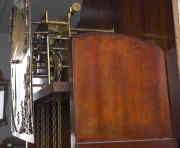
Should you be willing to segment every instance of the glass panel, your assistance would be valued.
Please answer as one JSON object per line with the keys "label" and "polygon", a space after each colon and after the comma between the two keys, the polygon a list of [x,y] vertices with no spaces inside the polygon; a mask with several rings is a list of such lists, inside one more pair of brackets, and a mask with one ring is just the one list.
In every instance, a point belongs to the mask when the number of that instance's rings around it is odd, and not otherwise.
{"label": "glass panel", "polygon": [[4,111],[4,90],[1,90],[0,88],[0,119],[3,119]]}

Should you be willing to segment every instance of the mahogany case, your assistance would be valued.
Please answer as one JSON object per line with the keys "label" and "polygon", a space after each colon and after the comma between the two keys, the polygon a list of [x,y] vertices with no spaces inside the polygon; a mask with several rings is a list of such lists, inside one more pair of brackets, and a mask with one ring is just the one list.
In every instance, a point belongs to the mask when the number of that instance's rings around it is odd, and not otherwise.
{"label": "mahogany case", "polygon": [[137,147],[148,148],[152,147],[159,148],[177,148],[176,140],[173,137],[169,99],[166,70],[165,57],[162,49],[154,45],[129,36],[105,33],[98,33],[94,34],[86,34],[74,36],[69,40],[69,64],[70,98],[71,130],[71,147],[87,148],[92,147],[107,147],[133,148]]}

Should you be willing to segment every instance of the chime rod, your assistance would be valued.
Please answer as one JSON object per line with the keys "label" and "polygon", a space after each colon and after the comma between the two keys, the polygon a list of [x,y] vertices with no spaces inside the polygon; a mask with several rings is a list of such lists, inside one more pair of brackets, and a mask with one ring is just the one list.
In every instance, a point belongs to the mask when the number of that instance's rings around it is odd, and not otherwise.
{"label": "chime rod", "polygon": [[[31,34],[48,34],[48,32],[31,32]],[[29,34],[29,32],[21,32],[24,34]]]}
{"label": "chime rod", "polygon": [[69,23],[65,21],[48,21],[44,20],[46,21],[35,22],[31,22],[31,24],[38,24],[36,25],[41,24],[46,24],[59,25],[69,25]]}
{"label": "chime rod", "polygon": [[68,40],[70,38],[64,37],[49,37],[49,39],[54,39],[57,40],[55,39],[60,40]]}
{"label": "chime rod", "polygon": [[51,48],[54,50],[67,51],[68,51],[68,48]]}
{"label": "chime rod", "polygon": [[33,87],[45,87],[47,85],[43,84],[33,84]]}
{"label": "chime rod", "polygon": [[60,25],[69,25],[69,23],[64,21],[41,21],[41,23],[49,24]]}

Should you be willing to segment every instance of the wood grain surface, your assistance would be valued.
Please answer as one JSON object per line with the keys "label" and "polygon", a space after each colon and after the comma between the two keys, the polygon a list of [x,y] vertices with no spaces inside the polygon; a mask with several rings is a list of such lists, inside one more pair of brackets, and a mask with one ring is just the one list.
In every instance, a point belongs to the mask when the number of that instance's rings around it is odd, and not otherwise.
{"label": "wood grain surface", "polygon": [[71,116],[72,132],[75,137],[75,143],[106,141],[135,140],[150,139],[169,138],[173,137],[172,131],[167,83],[165,60],[164,53],[162,49],[156,46],[128,36],[108,34],[87,34],[83,35],[75,36],[70,39],[71,43],[69,49],[70,82],[71,102]]}
{"label": "wood grain surface", "polygon": [[107,143],[109,142],[103,143],[94,143],[78,144],[76,146],[76,148],[177,148],[177,141],[173,139],[165,139],[167,140],[163,139],[165,140],[154,140],[144,141],[128,142],[117,142]]}
{"label": "wood grain surface", "polygon": [[172,5],[172,0],[83,0],[82,5],[81,16],[80,21],[77,27],[87,28],[102,29],[106,29],[115,28],[115,32],[118,33],[129,35],[145,40],[157,45],[162,48],[165,52],[167,65],[168,78],[168,82],[172,117],[173,128],[173,132],[176,137],[180,139],[180,87],[179,80],[177,55],[175,39],[173,14]]}

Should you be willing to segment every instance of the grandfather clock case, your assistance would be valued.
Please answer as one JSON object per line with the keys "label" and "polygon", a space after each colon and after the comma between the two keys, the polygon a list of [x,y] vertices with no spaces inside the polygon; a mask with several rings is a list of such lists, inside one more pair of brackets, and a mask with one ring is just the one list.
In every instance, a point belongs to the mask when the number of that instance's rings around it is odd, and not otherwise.
{"label": "grandfather clock case", "polygon": [[[62,39],[63,49],[65,50],[56,53],[66,52],[68,49],[66,60],[49,52],[50,70],[54,57],[58,62],[54,64],[62,66],[60,82],[58,77],[51,77],[52,82],[41,89],[32,94],[33,126],[29,133],[34,133],[29,137],[24,137],[19,134],[14,135],[27,141],[28,148],[40,147],[67,148],[137,148],[180,148],[180,94],[176,39],[174,25],[173,0],[86,0],[82,0],[80,20],[75,28],[70,29],[73,33],[66,38],[62,35],[52,36],[48,36],[50,32],[44,32],[47,28],[44,24],[63,25],[54,21],[49,21],[47,11],[42,19],[40,23],[44,25],[36,30],[46,35],[46,42],[50,44],[48,51],[62,49],[61,47],[54,47],[56,44],[51,45],[50,39]],[[69,25],[69,16],[68,14],[63,23],[66,34],[69,30],[64,26]],[[71,14],[80,9],[76,7],[70,9],[69,14]],[[37,51],[33,43],[32,47],[35,53]],[[75,36],[75,31],[82,33]],[[49,29],[54,31],[52,26],[48,26]],[[33,69],[33,60],[32,58],[31,68]],[[53,70],[53,74],[58,72],[58,70]],[[36,65],[40,67],[45,65]]]}

